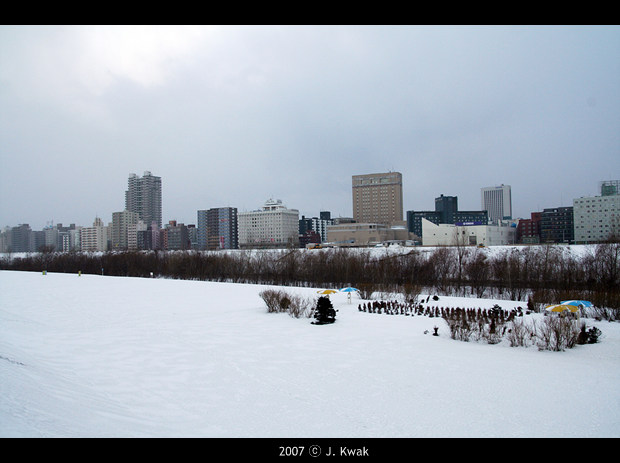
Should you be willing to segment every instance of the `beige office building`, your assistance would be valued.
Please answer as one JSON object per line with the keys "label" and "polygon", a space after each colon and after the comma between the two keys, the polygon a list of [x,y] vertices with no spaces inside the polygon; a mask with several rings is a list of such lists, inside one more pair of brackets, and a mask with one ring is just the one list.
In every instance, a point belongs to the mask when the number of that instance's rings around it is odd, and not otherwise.
{"label": "beige office building", "polygon": [[404,226],[391,227],[385,224],[369,223],[345,223],[337,225],[331,225],[327,227],[327,235],[328,243],[337,246],[372,246],[382,244],[398,243],[407,245],[413,243],[414,234],[409,232]]}
{"label": "beige office building", "polygon": [[353,175],[352,180],[353,210],[353,217],[356,222],[361,223],[396,224],[402,224],[403,218],[402,174],[397,172],[390,172],[360,175]]}

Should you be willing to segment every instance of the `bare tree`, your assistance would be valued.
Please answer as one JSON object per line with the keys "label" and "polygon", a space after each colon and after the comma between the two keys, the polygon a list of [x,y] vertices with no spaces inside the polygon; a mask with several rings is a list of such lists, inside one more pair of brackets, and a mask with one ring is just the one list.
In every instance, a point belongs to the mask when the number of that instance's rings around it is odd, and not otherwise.
{"label": "bare tree", "polygon": [[463,277],[465,262],[470,253],[470,250],[468,246],[468,242],[469,238],[467,234],[467,227],[456,226],[454,230],[454,234],[453,238],[456,257],[456,284],[457,290],[461,290],[463,282]]}
{"label": "bare tree", "polygon": [[465,263],[464,268],[465,275],[472,292],[476,297],[481,298],[484,294],[488,286],[489,281],[490,267],[487,257],[483,252],[478,251],[473,253]]}

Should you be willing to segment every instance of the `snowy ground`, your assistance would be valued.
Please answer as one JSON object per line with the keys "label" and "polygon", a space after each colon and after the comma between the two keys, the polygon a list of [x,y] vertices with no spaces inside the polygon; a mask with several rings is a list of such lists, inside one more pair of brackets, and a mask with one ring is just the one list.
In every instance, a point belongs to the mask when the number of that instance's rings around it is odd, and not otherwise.
{"label": "snowy ground", "polygon": [[[451,340],[444,322],[438,318],[378,315],[358,312],[356,295],[350,305],[344,293],[331,296],[338,313],[336,324],[320,326],[282,314],[269,314],[258,294],[264,286],[204,282],[0,271],[0,437],[344,437],[620,437],[620,323],[587,321],[603,331],[601,342],[560,352],[540,351],[535,347],[510,347],[505,342],[495,345]],[[506,309],[525,303],[514,302],[441,298],[440,305],[490,307],[496,302]],[[315,297],[317,288],[296,288],[298,292]],[[435,325],[440,326],[438,338],[429,334]]]}

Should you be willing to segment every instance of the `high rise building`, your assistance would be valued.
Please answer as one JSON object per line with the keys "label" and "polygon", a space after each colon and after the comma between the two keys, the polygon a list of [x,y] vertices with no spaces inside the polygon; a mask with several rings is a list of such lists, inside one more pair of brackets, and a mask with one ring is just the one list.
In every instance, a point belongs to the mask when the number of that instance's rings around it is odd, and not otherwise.
{"label": "high rise building", "polygon": [[387,172],[352,176],[353,217],[356,222],[361,223],[399,224],[403,222],[403,207],[402,174],[398,172]]}
{"label": "high rise building", "polygon": [[125,194],[125,209],[131,212],[137,213],[140,219],[147,224],[154,222],[161,228],[162,224],[162,188],[161,177],[153,176],[150,171],[145,171],[142,178],[133,173],[129,175],[128,184],[128,188]]}
{"label": "high rise building", "polygon": [[211,250],[220,249],[234,249],[238,248],[238,231],[237,208],[229,207],[222,207],[196,211],[197,215],[198,249],[207,249]]}
{"label": "high rise building", "polygon": [[512,219],[512,212],[511,189],[510,185],[502,185],[499,186],[487,187],[481,189],[481,208],[488,211],[489,221],[494,224],[496,224],[503,220],[508,220]]}

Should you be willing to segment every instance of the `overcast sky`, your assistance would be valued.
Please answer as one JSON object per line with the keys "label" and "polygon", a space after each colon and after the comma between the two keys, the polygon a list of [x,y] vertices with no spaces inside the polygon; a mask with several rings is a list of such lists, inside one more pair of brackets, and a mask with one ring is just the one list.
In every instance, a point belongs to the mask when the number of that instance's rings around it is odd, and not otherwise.
{"label": "overcast sky", "polygon": [[403,174],[404,210],[434,210],[434,198],[441,194],[458,196],[460,210],[480,210],[480,188],[508,183],[512,188],[513,216],[529,218],[531,212],[550,207],[572,206],[573,198],[597,194],[599,181],[620,179],[620,26],[8,26],[0,26],[0,227],[29,223],[33,229],[41,229],[49,222],[90,226],[96,216],[110,223],[113,212],[123,210],[128,174],[149,171],[163,179],[163,219],[196,224],[196,210],[233,205],[241,211],[259,209],[268,198],[279,199],[308,218],[330,210],[333,216],[352,216],[351,175],[395,171]]}

